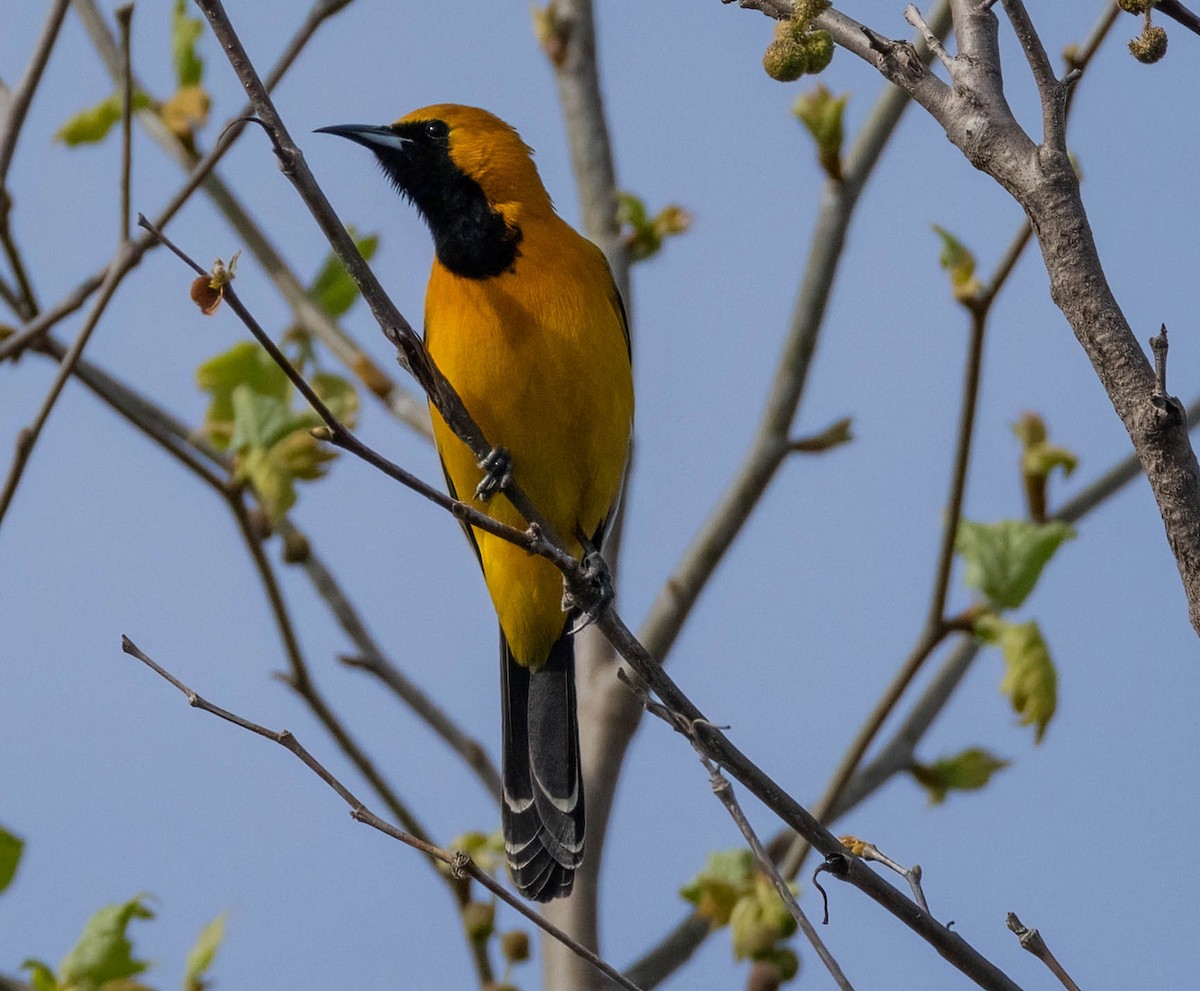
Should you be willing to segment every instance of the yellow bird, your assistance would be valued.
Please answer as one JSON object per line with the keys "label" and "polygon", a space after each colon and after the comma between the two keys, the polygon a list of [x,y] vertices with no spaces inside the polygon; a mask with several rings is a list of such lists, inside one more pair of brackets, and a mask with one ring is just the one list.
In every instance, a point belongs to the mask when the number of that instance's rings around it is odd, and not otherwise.
{"label": "yellow bird", "polygon": [[[620,296],[602,252],[558,217],[526,145],[511,126],[482,109],[443,103],[414,111],[389,125],[349,125],[321,128],[371,148],[389,181],[417,208],[431,231],[436,248],[425,304],[425,342],[431,355],[491,444],[509,452],[514,479],[578,557],[598,549],[619,497],[628,454],[634,406],[628,328]],[[502,817],[509,870],[519,891],[538,902],[568,895],[584,852],[584,805],[574,684],[573,617],[564,614],[561,574],[549,563],[481,530],[467,528],[500,623],[504,802]],[[499,521],[522,529],[526,523],[502,494],[483,502],[476,492],[491,476],[433,410],[435,439],[452,497],[465,498]]]}

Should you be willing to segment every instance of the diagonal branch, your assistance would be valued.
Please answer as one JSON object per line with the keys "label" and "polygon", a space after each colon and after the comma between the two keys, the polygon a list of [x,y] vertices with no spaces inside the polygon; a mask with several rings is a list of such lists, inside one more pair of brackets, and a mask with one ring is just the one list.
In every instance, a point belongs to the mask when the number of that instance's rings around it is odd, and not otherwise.
{"label": "diagonal branch", "polygon": [[476,881],[527,919],[584,957],[613,981],[629,991],[639,991],[637,985],[528,907],[522,900],[508,891],[464,853],[446,851],[410,832],[399,829],[374,814],[287,730],[275,731],[255,723],[235,713],[217,706],[201,696],[148,656],[127,637],[122,636],[122,650],[137,659],[184,694],[190,706],[198,708],[245,730],[277,743],[289,751],[324,782],[350,807],[353,818],[421,852],[428,858],[449,868],[453,879],[469,878]]}
{"label": "diagonal branch", "polygon": [[[205,177],[202,188],[238,236],[245,250],[255,257],[293,311],[298,324],[323,342],[331,351],[393,415],[427,438],[432,436],[426,404],[395,382],[341,327],[313,302],[303,284],[233,191],[216,173]],[[268,91],[275,88],[325,21],[349,5],[352,0],[316,0],[263,81]],[[94,0],[75,0],[75,8],[113,81],[120,79],[119,48]],[[149,135],[186,170],[193,169],[198,157],[195,151],[183,144],[152,111],[144,110],[134,115]],[[225,147],[245,126],[239,121],[251,112],[248,105],[233,116],[222,132]]]}
{"label": "diagonal branch", "polygon": [[[0,189],[6,188],[8,175],[16,145],[28,110],[58,36],[70,0],[54,0],[49,9],[45,23],[25,73],[11,97],[0,133]],[[8,202],[6,194],[2,212],[7,213]]]}

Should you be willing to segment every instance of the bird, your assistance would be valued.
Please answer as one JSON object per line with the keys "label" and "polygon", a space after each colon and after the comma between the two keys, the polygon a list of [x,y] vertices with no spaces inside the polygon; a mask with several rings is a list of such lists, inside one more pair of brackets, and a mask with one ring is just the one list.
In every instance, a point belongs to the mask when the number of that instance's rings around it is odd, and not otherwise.
{"label": "bird", "polygon": [[[524,529],[526,522],[501,491],[488,497],[504,467],[578,560],[594,560],[618,505],[627,465],[634,411],[630,337],[624,305],[603,252],[559,217],[534,163],[532,150],[513,127],[485,109],[437,103],[414,111],[387,125],[337,125],[318,129],[370,148],[387,179],[424,219],[434,241],[434,258],[425,297],[424,330],[426,349],[498,456],[481,463],[433,409],[433,433],[451,497],[469,502],[499,522]],[[564,598],[562,576],[553,564],[483,530],[465,525],[499,621],[501,658],[503,830],[509,872],[519,893],[539,903],[569,895],[584,854],[585,812],[576,706],[573,635],[580,617]]]}

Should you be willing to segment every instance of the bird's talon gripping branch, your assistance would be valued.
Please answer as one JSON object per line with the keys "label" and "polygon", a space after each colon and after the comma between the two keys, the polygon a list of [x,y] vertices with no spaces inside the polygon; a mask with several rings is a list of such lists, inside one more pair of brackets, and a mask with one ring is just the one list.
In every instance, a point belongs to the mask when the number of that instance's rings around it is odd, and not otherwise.
{"label": "bird's talon gripping branch", "polygon": [[582,559],[579,577],[575,582],[564,578],[563,610],[577,615],[570,632],[574,634],[597,621],[611,603],[615,595],[611,572],[599,552],[590,549]]}
{"label": "bird's talon gripping branch", "polygon": [[512,458],[508,450],[502,447],[496,447],[489,452],[479,465],[486,473],[476,487],[474,495],[479,501],[486,502],[498,493],[503,492],[512,481]]}

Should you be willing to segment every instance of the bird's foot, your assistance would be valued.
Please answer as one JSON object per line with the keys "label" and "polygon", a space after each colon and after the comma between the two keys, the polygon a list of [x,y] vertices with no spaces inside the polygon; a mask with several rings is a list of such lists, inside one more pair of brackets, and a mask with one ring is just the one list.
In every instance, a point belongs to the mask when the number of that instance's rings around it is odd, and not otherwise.
{"label": "bird's foot", "polygon": [[479,467],[486,473],[475,488],[475,498],[485,503],[498,493],[504,491],[512,482],[512,459],[508,450],[502,447],[496,447],[491,450],[480,463]]}
{"label": "bird's foot", "polygon": [[575,614],[575,621],[570,631],[573,634],[596,622],[613,601],[615,594],[611,573],[605,561],[598,551],[590,550],[582,557],[580,573],[575,580],[564,579],[563,610]]}

